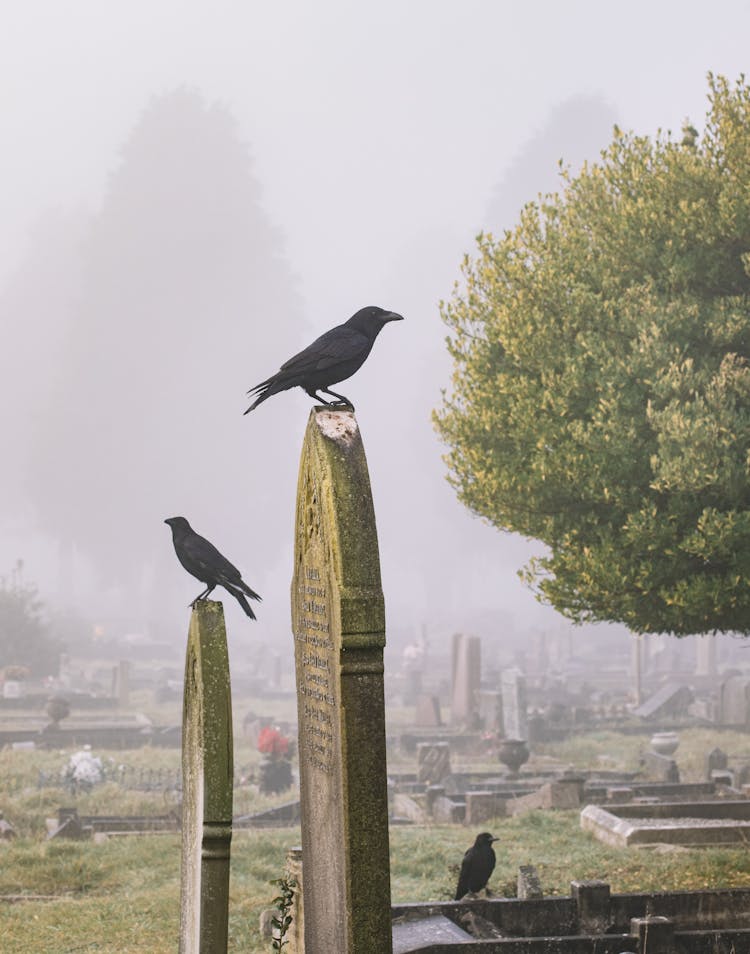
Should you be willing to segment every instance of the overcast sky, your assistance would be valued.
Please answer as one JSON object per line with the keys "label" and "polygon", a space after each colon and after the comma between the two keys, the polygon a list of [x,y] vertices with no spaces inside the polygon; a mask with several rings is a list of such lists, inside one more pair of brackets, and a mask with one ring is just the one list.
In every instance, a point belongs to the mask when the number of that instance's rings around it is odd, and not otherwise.
{"label": "overcast sky", "polygon": [[[606,143],[608,117],[641,133],[679,128],[686,115],[699,127],[706,110],[707,70],[735,79],[747,69],[750,5],[742,2],[512,3],[495,0],[384,0],[375,4],[335,2],[238,2],[31,0],[4,5],[0,35],[0,148],[0,290],[24,264],[37,222],[52,209],[95,216],[121,159],[121,149],[152,99],[184,86],[230,111],[253,157],[263,209],[283,238],[283,252],[301,300],[302,324],[290,333],[299,347],[364,304],[378,304],[404,313],[404,325],[387,327],[366,367],[349,387],[365,437],[379,522],[387,603],[394,622],[414,629],[425,619],[437,633],[459,628],[467,613],[487,622],[558,625],[517,582],[514,571],[535,548],[479,525],[462,511],[445,484],[428,416],[449,376],[437,301],[449,295],[463,254],[480,228],[511,226],[497,219],[554,184],[557,157],[579,162],[578,146],[592,159]],[[255,569],[250,584],[266,593],[266,623],[281,629],[288,614],[291,538],[263,560],[231,530],[238,507],[252,509],[252,502],[227,499],[231,489],[205,508],[199,529],[219,544],[228,538],[235,562]],[[0,573],[18,556],[26,558],[29,575],[49,591],[60,584],[51,565],[55,551],[16,484],[19,519],[3,518]],[[265,404],[266,424],[288,435],[290,470],[295,464],[310,401],[300,391]],[[544,148],[555,148],[555,116],[570,101],[593,104],[589,138],[576,132],[570,155],[545,157]],[[245,378],[222,382],[239,415],[232,423],[239,441],[253,442],[251,421],[241,418],[243,392],[290,356],[280,352],[268,368],[247,354]],[[24,315],[1,313],[3,347],[11,355]],[[144,527],[145,551],[169,544],[165,527]],[[257,333],[273,336],[272,324],[285,318],[270,312]],[[39,370],[31,359],[23,372],[32,383]]]}

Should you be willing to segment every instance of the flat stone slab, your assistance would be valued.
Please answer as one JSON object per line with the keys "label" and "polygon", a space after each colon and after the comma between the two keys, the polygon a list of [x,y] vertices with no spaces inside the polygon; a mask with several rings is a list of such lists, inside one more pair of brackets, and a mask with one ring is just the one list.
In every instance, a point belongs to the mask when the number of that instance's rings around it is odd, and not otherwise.
{"label": "flat stone slab", "polygon": [[435,915],[415,920],[407,920],[394,923],[392,928],[393,944],[393,954],[409,954],[409,952],[416,952],[435,944],[471,944],[476,940],[448,918],[442,915]]}
{"label": "flat stone slab", "polygon": [[687,846],[711,846],[733,844],[747,844],[750,839],[750,819],[748,815],[749,802],[718,802],[663,805],[637,805],[611,806],[609,810],[590,804],[582,810],[580,818],[581,829],[590,831],[601,841],[615,847],[626,847],[631,845],[672,844]]}

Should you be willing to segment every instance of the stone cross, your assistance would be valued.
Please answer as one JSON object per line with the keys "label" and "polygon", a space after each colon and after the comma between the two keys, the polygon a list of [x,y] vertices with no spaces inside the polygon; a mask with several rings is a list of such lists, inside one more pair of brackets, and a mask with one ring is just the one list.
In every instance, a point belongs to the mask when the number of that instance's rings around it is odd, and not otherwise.
{"label": "stone cross", "polygon": [[375,519],[364,449],[354,413],[317,407],[311,412],[302,450],[298,486],[292,608],[298,710],[305,954],[388,954],[392,951],[383,675],[385,623]]}
{"label": "stone cross", "polygon": [[185,671],[182,744],[182,767],[183,775],[180,954],[220,954],[227,950],[230,846],[232,831],[233,766],[232,716],[227,645],[222,603],[204,600],[197,603],[191,615]]}

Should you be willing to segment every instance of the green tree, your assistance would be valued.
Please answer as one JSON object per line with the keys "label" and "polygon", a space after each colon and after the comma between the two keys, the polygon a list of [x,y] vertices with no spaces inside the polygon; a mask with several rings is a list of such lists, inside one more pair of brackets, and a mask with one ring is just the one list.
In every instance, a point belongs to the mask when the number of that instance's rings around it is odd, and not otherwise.
{"label": "green tree", "polygon": [[24,582],[22,575],[22,564],[20,560],[9,577],[0,577],[0,668],[11,666],[26,667],[33,676],[44,676],[56,673],[58,669],[58,655],[63,648],[62,643],[50,635],[44,616],[44,606],[38,595],[37,588],[32,584]]}
{"label": "green tree", "polygon": [[480,234],[476,255],[464,259],[464,279],[441,311],[452,332],[447,343],[454,362],[453,386],[434,421],[448,448],[449,477],[463,503],[498,528],[541,540],[548,549],[522,571],[541,599],[575,621],[620,621],[636,632],[688,633],[750,630],[750,188],[750,91],[743,77],[735,84],[709,75],[709,110],[702,135],[686,123],[681,140],[659,133],[654,139],[616,131],[601,159],[574,177],[564,174],[562,191],[525,206],[517,226],[500,238]]}

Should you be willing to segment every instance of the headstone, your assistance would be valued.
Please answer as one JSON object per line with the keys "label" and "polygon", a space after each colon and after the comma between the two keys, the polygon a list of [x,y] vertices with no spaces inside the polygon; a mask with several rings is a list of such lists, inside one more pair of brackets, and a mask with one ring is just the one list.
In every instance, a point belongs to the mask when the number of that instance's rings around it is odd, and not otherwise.
{"label": "headstone", "polygon": [[185,666],[182,743],[183,800],[182,807],[181,904],[179,954],[201,954],[226,951],[228,934],[229,867],[232,829],[233,768],[232,716],[229,669],[223,607],[220,602],[202,600],[196,604],[191,615]]}
{"label": "headstone", "polygon": [[525,676],[516,668],[502,670],[501,678],[503,734],[508,739],[526,740],[528,736],[528,726]]}
{"label": "headstone", "polygon": [[316,408],[311,412],[302,450],[298,485],[292,611],[298,708],[305,950],[307,954],[391,954],[390,884],[383,678],[385,622],[374,511],[364,449],[353,412]]}
{"label": "headstone", "polygon": [[448,742],[436,742],[432,743],[418,743],[417,748],[417,781],[421,783],[439,783],[451,773],[450,756],[450,747]]}
{"label": "headstone", "polygon": [[705,758],[705,778],[711,780],[713,772],[717,770],[725,770],[728,765],[728,756],[718,746],[709,751]]}
{"label": "headstone", "polygon": [[500,692],[491,690],[479,690],[477,694],[479,723],[481,728],[486,732],[499,732],[502,728],[502,713],[501,709],[502,701],[502,697]]}
{"label": "headstone", "polygon": [[120,660],[113,670],[113,681],[112,694],[117,700],[120,707],[126,708],[129,704],[130,682],[130,662],[127,660]]}
{"label": "headstone", "polygon": [[404,673],[404,682],[402,702],[404,706],[408,706],[415,705],[422,692],[422,670],[415,668],[407,668]]}
{"label": "headstone", "polygon": [[416,707],[414,724],[419,727],[438,727],[442,725],[439,699],[435,696],[422,694],[418,697]]}
{"label": "headstone", "polygon": [[610,927],[612,919],[610,912],[610,886],[607,882],[596,880],[588,881],[571,881],[571,895],[576,904],[577,920],[577,929],[579,934],[604,934]]}
{"label": "headstone", "polygon": [[452,650],[451,725],[474,728],[477,720],[477,701],[476,694],[480,688],[481,672],[481,641],[479,637],[457,633],[453,635]]}
{"label": "headstone", "polygon": [[634,711],[635,715],[644,720],[656,719],[685,713],[688,707],[694,698],[693,693],[689,686],[669,682],[655,693]]}
{"label": "headstone", "polygon": [[544,897],[540,878],[536,867],[532,865],[520,865],[518,870],[517,881],[517,896],[519,900],[540,899]]}
{"label": "headstone", "polygon": [[695,671],[697,676],[715,676],[717,671],[716,660],[716,640],[714,635],[709,635],[696,636],[696,667]]}
{"label": "headstone", "polygon": [[723,681],[720,691],[720,724],[750,727],[750,680],[747,676],[739,675],[733,675]]}
{"label": "headstone", "polygon": [[653,779],[664,782],[675,783],[680,781],[678,765],[675,760],[666,756],[661,755],[647,749],[642,756],[643,764],[646,776]]}

